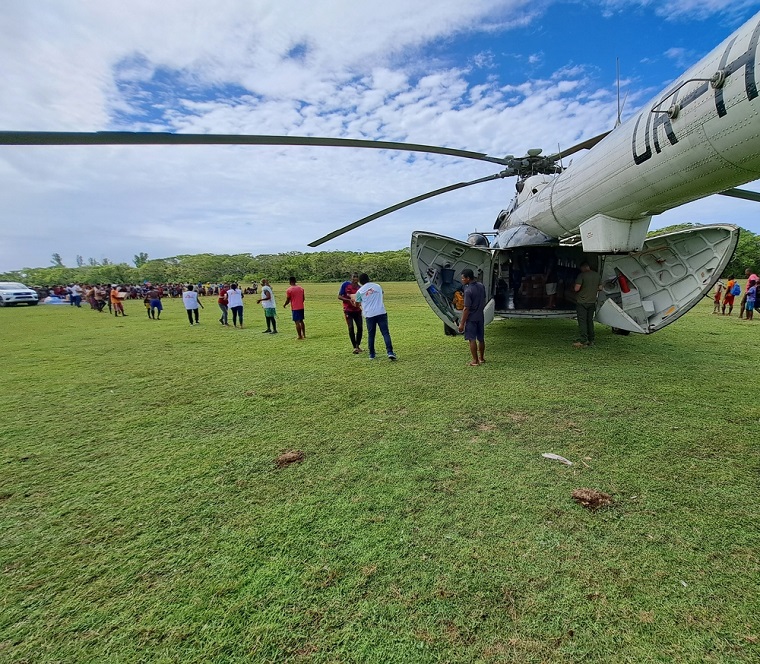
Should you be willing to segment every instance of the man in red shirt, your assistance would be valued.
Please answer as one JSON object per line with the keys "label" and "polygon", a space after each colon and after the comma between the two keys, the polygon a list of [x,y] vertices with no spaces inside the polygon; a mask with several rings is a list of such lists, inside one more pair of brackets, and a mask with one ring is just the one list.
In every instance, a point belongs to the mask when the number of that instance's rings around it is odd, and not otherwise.
{"label": "man in red shirt", "polygon": [[228,299],[227,295],[229,288],[225,283],[219,291],[218,301],[218,305],[221,311],[221,316],[219,322],[224,326],[228,326]]}
{"label": "man in red shirt", "polygon": [[363,320],[361,307],[352,300],[351,296],[356,294],[360,287],[358,273],[352,273],[351,280],[343,283],[340,288],[338,297],[343,303],[344,315],[348,328],[349,337],[352,345],[354,355],[363,352],[360,346],[363,333]]}
{"label": "man in red shirt", "polygon": [[305,296],[304,289],[296,284],[296,278],[292,276],[289,279],[290,286],[286,291],[286,300],[283,306],[287,307],[290,303],[292,312],[292,318],[295,324],[299,341],[305,338],[304,306]]}

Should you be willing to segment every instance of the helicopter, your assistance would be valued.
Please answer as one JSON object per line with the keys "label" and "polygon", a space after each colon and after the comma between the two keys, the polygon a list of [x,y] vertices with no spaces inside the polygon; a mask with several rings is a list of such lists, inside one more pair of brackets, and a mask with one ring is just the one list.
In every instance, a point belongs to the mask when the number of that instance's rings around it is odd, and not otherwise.
{"label": "helicopter", "polygon": [[[0,145],[209,144],[288,145],[364,148],[432,153],[493,163],[503,168],[496,174],[436,189],[378,211],[309,243],[312,248],[404,207],[451,191],[491,181],[516,177],[516,196],[496,218],[493,233],[472,233],[466,241],[417,230],[411,238],[411,264],[423,296],[447,329],[456,334],[461,313],[458,306],[462,269],[472,268],[489,293],[485,322],[498,318],[574,318],[574,280],[581,262],[588,262],[603,275],[596,320],[623,334],[651,334],[675,321],[700,301],[716,282],[735,252],[740,230],[730,223],[702,226],[647,238],[651,218],[680,205],[715,194],[760,202],[760,193],[736,188],[760,177],[760,106],[756,79],[760,18],[757,14],[632,116],[611,130],[559,152],[545,156],[540,148],[521,156],[498,157],[466,150],[410,143],[339,138],[252,135],[180,134],[153,132],[62,132],[0,131]],[[582,158],[565,166],[564,159],[585,151]]]}

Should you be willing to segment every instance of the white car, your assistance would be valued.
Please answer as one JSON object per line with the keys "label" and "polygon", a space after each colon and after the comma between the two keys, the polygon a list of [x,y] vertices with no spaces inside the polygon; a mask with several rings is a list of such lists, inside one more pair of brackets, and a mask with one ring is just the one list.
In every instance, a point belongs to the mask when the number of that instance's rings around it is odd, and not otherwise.
{"label": "white car", "polygon": [[18,282],[0,282],[0,307],[11,306],[21,303],[25,303],[31,306],[38,304],[38,295],[36,291]]}

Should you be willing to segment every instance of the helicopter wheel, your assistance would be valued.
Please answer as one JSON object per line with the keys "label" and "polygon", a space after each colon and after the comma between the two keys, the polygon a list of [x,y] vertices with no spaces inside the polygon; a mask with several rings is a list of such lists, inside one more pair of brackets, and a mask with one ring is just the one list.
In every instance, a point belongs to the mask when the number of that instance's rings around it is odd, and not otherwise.
{"label": "helicopter wheel", "polygon": [[612,327],[611,329],[613,333],[614,334],[622,336],[626,336],[630,335],[630,331],[619,328]]}
{"label": "helicopter wheel", "polygon": [[453,336],[455,337],[459,335],[447,325],[444,322],[444,334],[447,336]]}

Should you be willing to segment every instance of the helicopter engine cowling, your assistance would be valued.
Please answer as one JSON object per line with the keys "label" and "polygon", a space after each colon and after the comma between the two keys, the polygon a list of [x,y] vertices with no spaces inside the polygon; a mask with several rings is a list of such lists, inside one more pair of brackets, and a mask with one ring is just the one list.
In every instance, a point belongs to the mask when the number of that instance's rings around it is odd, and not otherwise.
{"label": "helicopter engine cowling", "polygon": [[490,245],[488,238],[482,233],[473,232],[468,235],[467,241],[468,245],[478,247],[488,248]]}

